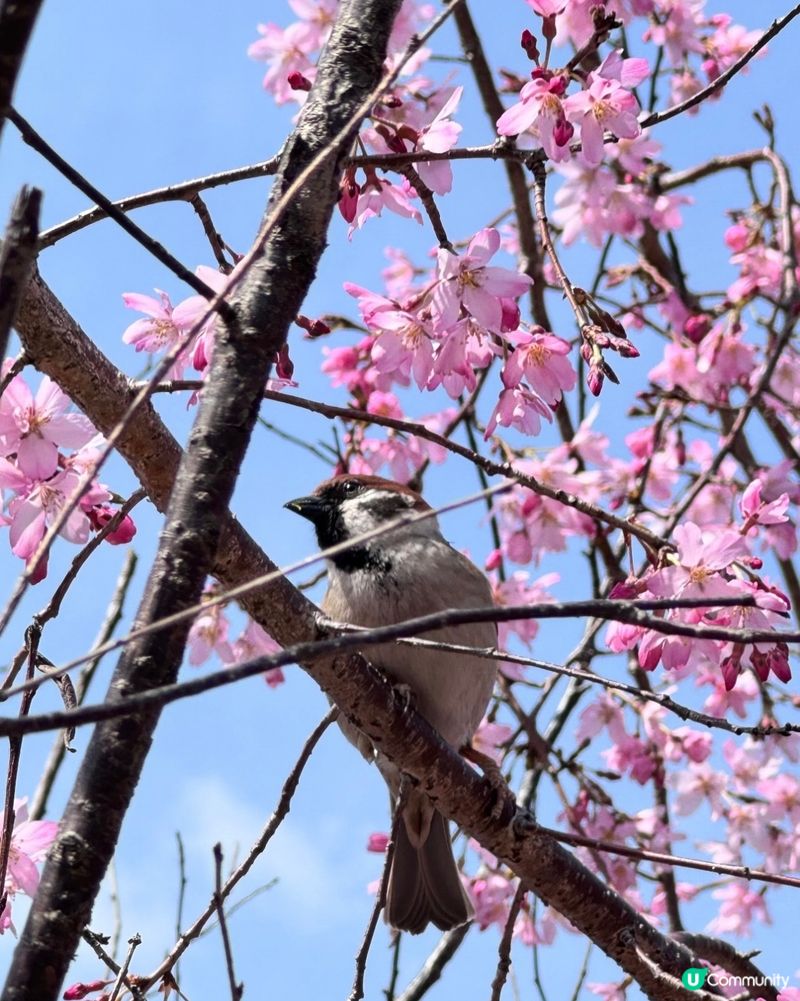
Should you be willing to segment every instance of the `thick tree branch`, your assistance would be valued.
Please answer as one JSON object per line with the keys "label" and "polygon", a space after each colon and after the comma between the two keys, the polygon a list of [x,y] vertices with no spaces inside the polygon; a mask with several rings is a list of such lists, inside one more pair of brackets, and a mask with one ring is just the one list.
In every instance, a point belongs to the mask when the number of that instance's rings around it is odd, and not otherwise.
{"label": "thick tree branch", "polygon": [[18,75],[42,4],[42,0],[1,0],[0,5],[0,136],[13,95]]}
{"label": "thick tree branch", "polygon": [[23,187],[16,198],[0,249],[0,364],[5,360],[11,329],[35,261],[39,214],[42,194],[39,189]]}

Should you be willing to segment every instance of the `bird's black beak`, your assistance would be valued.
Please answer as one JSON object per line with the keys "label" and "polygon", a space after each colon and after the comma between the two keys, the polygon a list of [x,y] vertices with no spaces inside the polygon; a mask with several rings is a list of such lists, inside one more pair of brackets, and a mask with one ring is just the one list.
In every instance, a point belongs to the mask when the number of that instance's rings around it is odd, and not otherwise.
{"label": "bird's black beak", "polygon": [[328,502],[319,497],[314,495],[310,495],[292,500],[284,504],[285,508],[309,520],[315,525],[328,518],[330,509]]}

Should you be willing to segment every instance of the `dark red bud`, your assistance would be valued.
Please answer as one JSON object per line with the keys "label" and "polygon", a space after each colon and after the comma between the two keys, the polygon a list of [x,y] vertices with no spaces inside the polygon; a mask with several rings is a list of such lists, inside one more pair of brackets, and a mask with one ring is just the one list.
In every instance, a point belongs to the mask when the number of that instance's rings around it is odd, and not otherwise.
{"label": "dark red bud", "polygon": [[556,123],[553,129],[553,138],[556,145],[560,147],[566,146],[571,140],[574,134],[574,126],[564,118],[560,118]]}
{"label": "dark red bud", "polygon": [[557,31],[555,15],[548,15],[543,17],[542,30],[543,35],[546,40],[551,41],[555,38]]}
{"label": "dark red bud", "polygon": [[279,378],[284,379],[291,380],[294,370],[294,364],[290,358],[288,345],[284,344],[278,353],[276,364],[276,372]]}
{"label": "dark red bud", "polygon": [[311,81],[298,71],[292,71],[287,77],[287,81],[291,89],[297,91],[310,91],[312,87]]}
{"label": "dark red bud", "polygon": [[528,58],[538,63],[539,57],[539,53],[536,38],[528,29],[524,29],[522,33],[520,43]]}
{"label": "dark red bud", "polygon": [[311,319],[301,314],[299,314],[295,320],[296,324],[306,331],[309,338],[315,338],[323,336],[331,332],[330,326],[321,319]]}

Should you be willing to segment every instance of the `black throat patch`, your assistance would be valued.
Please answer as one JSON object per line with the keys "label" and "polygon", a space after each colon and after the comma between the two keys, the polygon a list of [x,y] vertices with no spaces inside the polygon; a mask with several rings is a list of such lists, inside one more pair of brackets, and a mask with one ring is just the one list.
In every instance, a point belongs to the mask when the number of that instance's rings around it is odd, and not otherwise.
{"label": "black throat patch", "polygon": [[348,549],[331,557],[331,561],[337,569],[345,573],[352,573],[360,571],[368,571],[382,576],[392,571],[392,561],[387,555],[379,550],[373,549],[366,545]]}

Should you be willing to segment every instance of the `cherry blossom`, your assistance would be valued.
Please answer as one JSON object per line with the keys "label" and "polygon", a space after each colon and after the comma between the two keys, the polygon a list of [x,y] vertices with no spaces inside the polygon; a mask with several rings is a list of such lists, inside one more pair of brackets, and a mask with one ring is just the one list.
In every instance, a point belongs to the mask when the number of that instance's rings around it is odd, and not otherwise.
{"label": "cherry blossom", "polygon": [[[58,826],[55,821],[28,821],[27,799],[14,799],[14,818],[5,884],[3,891],[7,896],[4,909],[0,915],[0,934],[10,929],[14,931],[11,916],[13,899],[18,892],[33,898],[39,883],[39,872],[36,864],[43,862],[51,845],[57,836]],[[0,827],[4,826],[0,820]]]}
{"label": "cherry blossom", "polygon": [[72,402],[47,375],[43,378],[34,397],[22,376],[15,376],[0,399],[0,454],[7,457],[16,453],[16,464],[25,476],[33,480],[46,480],[57,471],[59,447],[80,448],[97,434],[90,421],[81,414],[68,412]]}
{"label": "cherry blossom", "polygon": [[624,59],[616,52],[611,52],[595,72],[589,74],[587,88],[566,98],[564,104],[565,116],[580,129],[583,159],[591,166],[599,164],[604,157],[604,132],[607,127],[621,138],[633,139],[641,132],[638,120],[639,104],[630,90],[650,72],[645,59]]}
{"label": "cherry blossom", "polygon": [[487,228],[479,231],[472,239],[463,255],[458,256],[444,249],[438,251],[437,285],[433,292],[432,305],[435,320],[444,328],[451,328],[459,318],[461,306],[477,321],[489,330],[500,331],[502,327],[502,299],[515,298],[526,292],[533,282],[529,277],[501,267],[487,265],[500,247],[500,235],[496,229]]}

